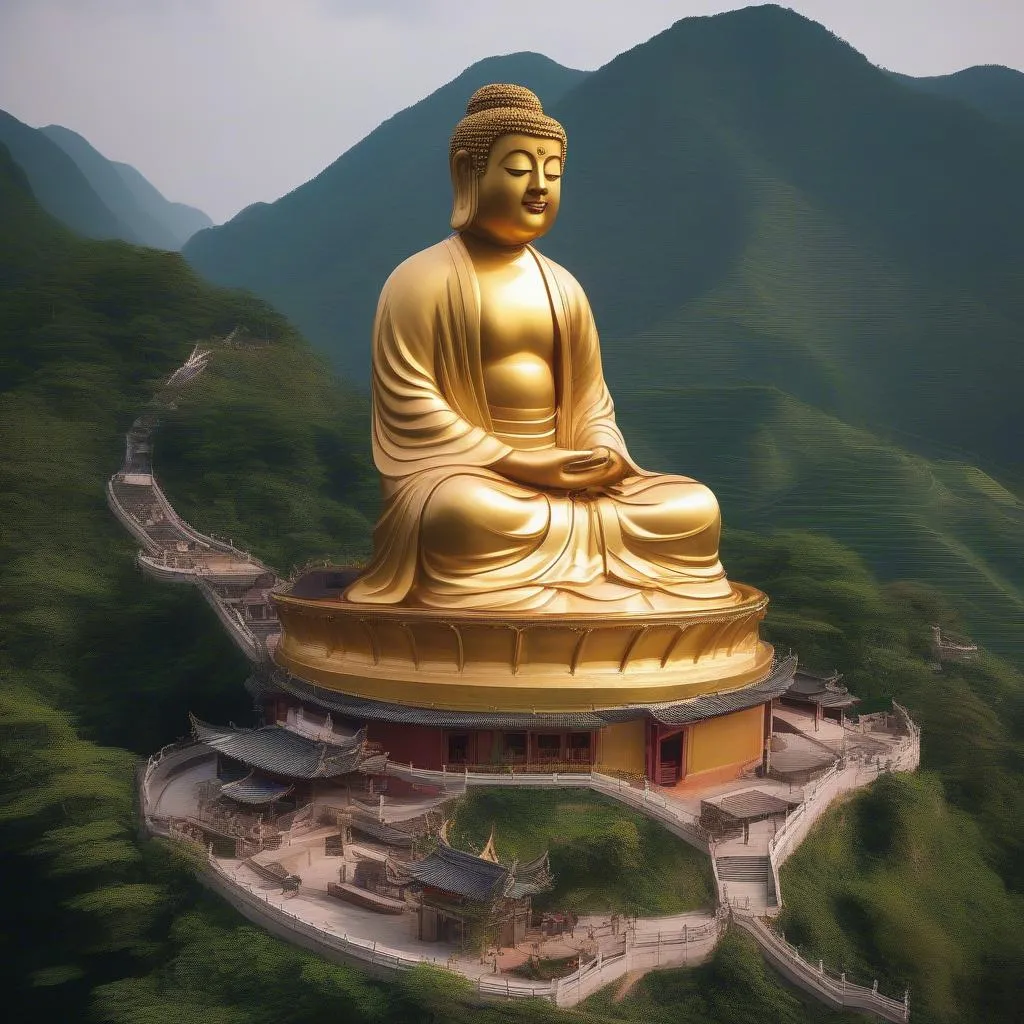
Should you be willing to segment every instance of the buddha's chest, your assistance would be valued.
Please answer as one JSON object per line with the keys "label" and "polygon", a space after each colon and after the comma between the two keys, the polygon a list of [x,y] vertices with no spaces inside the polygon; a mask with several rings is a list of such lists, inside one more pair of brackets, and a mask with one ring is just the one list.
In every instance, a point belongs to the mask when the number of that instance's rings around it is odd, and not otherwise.
{"label": "buddha's chest", "polygon": [[541,272],[534,259],[530,258],[504,267],[479,269],[481,359],[485,370],[498,364],[521,363],[539,370],[538,362],[553,371],[555,332],[551,304]]}

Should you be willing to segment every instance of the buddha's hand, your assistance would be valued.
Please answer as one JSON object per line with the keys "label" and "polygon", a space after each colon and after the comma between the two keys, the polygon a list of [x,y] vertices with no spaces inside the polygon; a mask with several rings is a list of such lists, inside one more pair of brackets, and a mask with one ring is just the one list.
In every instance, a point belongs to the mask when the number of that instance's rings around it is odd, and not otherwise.
{"label": "buddha's hand", "polygon": [[600,445],[592,450],[549,449],[513,451],[494,464],[491,468],[511,479],[529,486],[559,490],[575,491],[606,486],[619,482],[628,472],[628,468],[621,456]]}

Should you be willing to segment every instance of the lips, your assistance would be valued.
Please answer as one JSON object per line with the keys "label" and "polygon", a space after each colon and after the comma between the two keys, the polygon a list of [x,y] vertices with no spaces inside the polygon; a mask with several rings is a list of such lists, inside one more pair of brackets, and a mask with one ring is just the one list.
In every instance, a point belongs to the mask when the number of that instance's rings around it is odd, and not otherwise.
{"label": "lips", "polygon": [[546,202],[540,201],[538,202],[527,202],[522,205],[532,213],[542,213],[546,210],[547,204]]}

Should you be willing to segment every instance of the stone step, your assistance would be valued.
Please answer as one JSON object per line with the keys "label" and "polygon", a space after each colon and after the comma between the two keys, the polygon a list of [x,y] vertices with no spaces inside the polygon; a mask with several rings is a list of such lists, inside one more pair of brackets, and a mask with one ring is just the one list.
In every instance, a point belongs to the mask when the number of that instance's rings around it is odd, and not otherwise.
{"label": "stone step", "polygon": [[771,867],[769,858],[765,856],[725,856],[716,858],[716,865],[719,877],[723,881],[735,881],[766,882],[772,878]]}

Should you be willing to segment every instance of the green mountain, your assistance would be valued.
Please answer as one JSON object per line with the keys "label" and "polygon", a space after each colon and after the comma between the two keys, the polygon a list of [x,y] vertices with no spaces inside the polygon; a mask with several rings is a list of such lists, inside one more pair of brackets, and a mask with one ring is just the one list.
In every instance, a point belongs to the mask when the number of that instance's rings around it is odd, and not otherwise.
{"label": "green mountain", "polygon": [[227,227],[198,232],[185,247],[186,259],[211,282],[246,287],[283,309],[349,380],[364,381],[368,378],[370,329],[381,284],[394,267],[407,256],[447,234],[451,209],[447,143],[453,126],[465,112],[466,101],[476,88],[493,81],[515,81],[533,88],[550,104],[587,77],[585,72],[565,68],[536,53],[519,53],[481,61],[417,104],[396,114],[309,182],[274,203],[251,205],[236,216]]}
{"label": "green mountain", "polygon": [[119,220],[131,230],[134,238],[127,238],[155,248],[179,250],[194,232],[213,223],[203,212],[181,204],[172,204],[133,167],[108,160],[80,135],[62,126],[50,125],[38,130],[62,148],[72,159],[100,198]]}
{"label": "green mountain", "polygon": [[[0,859],[10,884],[0,907],[0,978],[8,1010],[44,1023],[91,1019],[110,1024],[197,1020],[253,1024],[314,1024],[340,1012],[354,1024],[616,1021],[703,1024],[849,1022],[784,985],[744,937],[731,934],[700,968],[652,973],[621,1003],[605,991],[571,1014],[528,1002],[479,1006],[468,986],[429,967],[379,983],[349,967],[333,965],[254,928],[196,884],[188,857],[174,846],[138,840],[133,803],[134,754],[144,756],[183,733],[189,709],[210,720],[246,720],[245,663],[194,590],[152,584],[134,567],[135,546],[106,509],[103,486],[122,456],[124,433],[163,377],[187,355],[192,342],[245,324],[266,343],[246,349],[217,346],[210,366],[156,435],[158,472],[176,506],[202,529],[229,533],[280,569],[311,556],[350,557],[366,547],[377,484],[367,459],[368,403],[331,380],[325,365],[277,313],[251,297],[202,285],[177,254],[80,239],[45,214],[29,191],[27,176],[0,148],[0,470]],[[928,623],[958,629],[957,614],[924,585],[880,586],[857,555],[835,542],[806,532],[769,536],[730,529],[723,549],[731,571],[772,594],[768,634],[779,647],[794,646],[809,665],[840,667],[869,710],[900,698],[925,726],[925,783],[857,798],[866,836],[829,822],[810,864],[788,871],[793,920],[807,955],[846,956],[851,966],[886,969],[887,988],[910,982],[916,1021],[1012,1021],[1020,982],[1019,895],[1022,886],[1024,679],[995,656],[935,674],[928,667]],[[821,416],[770,392],[743,404],[753,421],[777,423],[810,416],[813,431],[826,429]],[[774,473],[814,453],[795,441],[774,464]],[[771,466],[753,493],[759,501],[773,491]],[[902,814],[900,792],[924,793]],[[949,893],[967,905],[940,912]],[[942,871],[962,874],[949,889]],[[837,448],[849,428],[834,425]],[[678,402],[702,415],[689,394]],[[914,902],[928,904],[918,926]],[[837,870],[821,873],[825,855]]]}
{"label": "green mountain", "polygon": [[[1023,363],[1018,340],[1024,315],[1024,261],[1018,240],[1024,217],[1024,138],[957,102],[907,87],[812,21],[773,5],[683,21],[576,82],[566,93],[540,89],[547,107],[566,125],[570,140],[561,219],[541,248],[575,272],[592,299],[612,378],[642,388],[667,377],[700,385],[770,384],[849,422],[896,438],[927,455],[958,447],[985,468],[1005,471],[1018,463],[1014,438],[1023,428],[1016,384]],[[255,208],[190,240],[185,256],[208,279],[249,288],[283,308],[348,378],[365,381],[374,300],[387,273],[404,255],[445,235],[450,188],[445,179],[445,144],[461,104],[485,78],[512,77],[517,65],[484,63],[378,129],[323,174],[272,205]],[[637,361],[638,343],[654,351]]]}
{"label": "green mountain", "polygon": [[[588,290],[602,334],[605,370],[632,448],[649,452],[648,466],[700,477],[721,496],[727,524],[753,529],[797,525],[826,532],[857,550],[882,577],[926,579],[956,597],[972,630],[998,650],[1020,653],[1024,588],[1023,474],[1016,439],[1024,430],[1018,391],[1024,368],[1024,257],[1018,241],[1024,222],[1024,138],[956,100],[924,93],[883,72],[820,26],[790,11],[770,6],[684,21],[582,78],[561,95],[540,93],[570,136],[562,213],[543,249],[574,272]],[[479,83],[516,67],[483,64],[381,127],[316,179],[283,199],[192,238],[185,257],[211,279],[247,286],[286,310],[350,380],[366,380],[373,305],[384,277],[404,255],[443,236],[448,209],[445,145],[461,105]],[[409,168],[408,152],[426,155]]]}
{"label": "green mountain", "polygon": [[23,123],[4,111],[0,111],[0,145],[4,145],[13,159],[23,170],[35,196],[46,211],[73,230],[89,238],[120,238],[130,241],[137,241],[134,231],[108,208],[81,170],[64,150],[40,131]]}
{"label": "green mountain", "polygon": [[976,109],[995,121],[1018,128],[1024,128],[1024,75],[1021,71],[998,65],[982,65],[967,68],[951,74],[918,78],[896,74],[894,77],[911,87],[940,96],[956,99]]}

